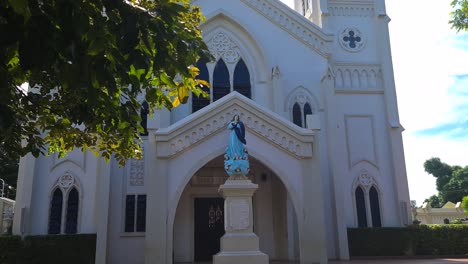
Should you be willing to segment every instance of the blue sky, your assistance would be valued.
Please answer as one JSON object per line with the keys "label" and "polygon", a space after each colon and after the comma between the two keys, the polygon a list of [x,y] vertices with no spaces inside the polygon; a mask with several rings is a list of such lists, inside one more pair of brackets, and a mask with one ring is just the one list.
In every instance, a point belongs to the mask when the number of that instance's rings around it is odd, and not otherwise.
{"label": "blue sky", "polygon": [[[424,172],[423,165],[424,161],[432,157],[439,157],[442,161],[452,165],[468,166],[468,33],[458,33],[448,25],[451,0],[386,0],[387,15],[392,19],[389,24],[392,54],[401,123],[405,129],[403,134],[407,172],[411,199],[416,201],[420,206],[424,199],[436,193],[435,178]],[[282,0],[288,5],[293,6],[293,0]]]}

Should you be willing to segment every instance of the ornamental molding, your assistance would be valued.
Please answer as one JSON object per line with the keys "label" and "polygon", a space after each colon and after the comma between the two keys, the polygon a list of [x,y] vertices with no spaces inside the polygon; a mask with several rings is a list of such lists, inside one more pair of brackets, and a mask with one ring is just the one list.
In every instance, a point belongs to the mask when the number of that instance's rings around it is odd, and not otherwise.
{"label": "ornamental molding", "polygon": [[75,184],[75,179],[73,175],[68,173],[65,174],[59,177],[58,184],[62,189],[66,189],[65,190],[69,188]]}
{"label": "ornamental molding", "polygon": [[384,93],[382,78],[382,72],[380,64],[356,64],[340,63],[336,63],[332,65],[334,81],[335,93]]}
{"label": "ornamental molding", "polygon": [[294,37],[317,52],[321,55],[327,58],[331,56],[331,48],[333,40],[333,34],[324,33],[321,28],[311,22],[279,1],[263,0],[240,0],[249,6]]}
{"label": "ornamental molding", "polygon": [[298,159],[307,158],[311,158],[313,154],[312,150],[315,132],[299,127],[270,110],[258,105],[253,101],[243,96],[236,92],[232,92],[226,96],[176,123],[167,128],[161,129],[155,133],[157,157],[162,158],[171,158],[184,152],[189,150],[191,147],[204,141],[216,134],[225,131],[228,123],[234,114],[239,114],[246,128],[247,132],[255,135],[268,142],[272,145]]}
{"label": "ornamental molding", "polygon": [[370,17],[374,16],[375,12],[374,5],[372,1],[359,1],[355,2],[343,1],[344,0],[338,1],[330,1],[328,3],[328,12],[330,16],[345,16],[366,17]]}
{"label": "ornamental molding", "polygon": [[130,174],[129,178],[129,182],[130,186],[144,186],[144,159],[143,156],[140,160],[135,159],[131,159],[130,161],[130,165],[129,174]]}
{"label": "ornamental molding", "polygon": [[367,193],[370,189],[373,186],[378,189],[378,184],[374,177],[370,174],[368,170],[364,169],[363,169],[359,171],[358,174],[355,179],[353,186],[353,190],[354,190],[359,186],[363,188],[363,192],[364,191]]}
{"label": "ornamental molding", "polygon": [[238,45],[230,38],[228,34],[222,31],[218,31],[207,41],[207,45],[210,51],[217,61],[221,58],[228,64],[236,64],[241,57],[241,53]]}

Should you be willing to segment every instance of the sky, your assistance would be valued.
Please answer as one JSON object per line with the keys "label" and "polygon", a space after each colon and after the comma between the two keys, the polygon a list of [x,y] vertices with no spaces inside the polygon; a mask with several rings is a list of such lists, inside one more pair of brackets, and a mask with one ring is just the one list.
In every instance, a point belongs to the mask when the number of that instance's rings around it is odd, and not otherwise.
{"label": "sky", "polygon": [[[407,174],[411,200],[416,200],[417,204],[421,205],[424,199],[437,193],[434,177],[426,173],[423,167],[424,161],[433,157],[438,157],[444,162],[450,165],[468,166],[468,33],[462,32],[458,33],[448,25],[451,0],[386,0],[387,15],[392,19],[389,24],[393,64],[398,101],[400,121],[405,130],[403,134]],[[282,0],[292,8],[293,0]]]}

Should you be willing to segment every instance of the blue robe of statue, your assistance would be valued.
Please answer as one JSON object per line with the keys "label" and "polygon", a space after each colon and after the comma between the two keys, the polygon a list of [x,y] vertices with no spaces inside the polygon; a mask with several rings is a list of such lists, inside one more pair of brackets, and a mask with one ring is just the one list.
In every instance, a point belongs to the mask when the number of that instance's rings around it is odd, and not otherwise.
{"label": "blue robe of statue", "polygon": [[230,136],[229,146],[227,147],[226,154],[228,155],[229,159],[237,160],[238,159],[242,159],[245,155],[245,151],[244,144],[246,144],[245,135],[245,128],[242,122],[238,121],[237,123],[233,122],[229,122],[228,129],[231,129]]}

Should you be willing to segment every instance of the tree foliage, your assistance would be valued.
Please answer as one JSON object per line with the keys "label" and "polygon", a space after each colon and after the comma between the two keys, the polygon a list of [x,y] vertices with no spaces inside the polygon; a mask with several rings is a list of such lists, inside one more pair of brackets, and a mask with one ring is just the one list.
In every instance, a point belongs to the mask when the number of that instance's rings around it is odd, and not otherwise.
{"label": "tree foliage", "polygon": [[436,185],[439,196],[432,196],[428,199],[434,198],[430,201],[435,203],[437,203],[435,197],[439,199],[439,207],[449,201],[456,203],[456,202],[461,201],[463,197],[468,195],[468,166],[463,167],[457,166],[452,166],[442,162],[439,158],[432,158],[425,161],[424,166],[426,172],[433,175],[436,179]]}
{"label": "tree foliage", "polygon": [[461,205],[464,210],[465,214],[468,214],[468,196],[466,196],[462,198],[462,200]]}
{"label": "tree foliage", "polygon": [[[150,111],[159,107],[171,108],[186,102],[191,91],[198,95],[207,95],[201,88],[208,83],[196,79],[199,70],[193,66],[199,58],[210,59],[209,51],[202,38],[199,26],[203,18],[199,7],[191,6],[189,0],[46,0],[0,0],[0,91],[0,147],[10,156],[59,152],[61,157],[74,148],[91,151],[107,159],[114,155],[121,165],[130,157],[141,158],[139,131],[142,132],[139,113],[143,100],[148,103]],[[33,88],[26,92],[19,87],[26,82]]]}
{"label": "tree foliage", "polygon": [[467,31],[468,29],[468,0],[452,0],[451,4],[453,8],[453,10],[450,14],[451,18],[449,22],[452,26],[452,28],[454,28],[458,31],[462,31],[460,30]]}
{"label": "tree foliage", "polygon": [[437,195],[433,195],[428,198],[424,200],[424,203],[429,203],[432,208],[440,208],[444,205],[441,203],[441,199]]}

